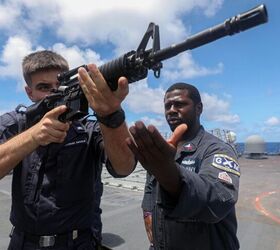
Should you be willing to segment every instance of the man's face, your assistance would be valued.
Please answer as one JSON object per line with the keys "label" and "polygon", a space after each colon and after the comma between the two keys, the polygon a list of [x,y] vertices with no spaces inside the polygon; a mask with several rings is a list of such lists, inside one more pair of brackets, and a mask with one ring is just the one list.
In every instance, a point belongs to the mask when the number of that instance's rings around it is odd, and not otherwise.
{"label": "man's face", "polygon": [[31,85],[25,87],[26,92],[29,97],[33,102],[37,102],[41,100],[46,96],[50,94],[52,89],[57,89],[59,85],[59,83],[57,79],[57,75],[62,72],[61,71],[56,69],[51,69],[47,70],[43,70],[38,72],[33,73],[31,76]]}
{"label": "man's face", "polygon": [[189,97],[188,94],[188,90],[183,89],[177,89],[166,93],[164,100],[165,114],[166,119],[169,125],[171,130],[174,131],[177,126],[181,124],[187,124],[189,128],[189,129],[193,126],[198,122],[199,124],[199,118],[202,111],[202,107],[201,103],[196,105],[194,103]]}

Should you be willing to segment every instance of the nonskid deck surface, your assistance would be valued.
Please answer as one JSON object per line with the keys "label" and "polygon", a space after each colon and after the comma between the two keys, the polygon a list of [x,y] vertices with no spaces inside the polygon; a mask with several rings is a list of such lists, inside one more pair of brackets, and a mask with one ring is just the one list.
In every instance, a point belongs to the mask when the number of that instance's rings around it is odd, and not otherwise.
{"label": "nonskid deck surface", "polygon": [[[241,176],[239,198],[236,208],[238,220],[238,235],[240,242],[241,250],[261,250],[265,249],[280,250],[280,172],[280,156],[268,156],[268,159],[248,159],[244,157],[239,158],[239,162],[241,167]],[[146,172],[139,164],[133,173],[126,178],[116,179],[112,177],[104,170],[102,174],[102,178],[104,185],[104,193],[102,198],[103,240],[105,244],[113,249],[132,250],[141,250],[148,249],[148,243],[142,218],[141,203],[145,181]],[[9,220],[9,215],[11,200],[10,194],[11,190],[11,174],[0,180],[0,249],[6,249],[9,241],[8,235],[11,227]]]}

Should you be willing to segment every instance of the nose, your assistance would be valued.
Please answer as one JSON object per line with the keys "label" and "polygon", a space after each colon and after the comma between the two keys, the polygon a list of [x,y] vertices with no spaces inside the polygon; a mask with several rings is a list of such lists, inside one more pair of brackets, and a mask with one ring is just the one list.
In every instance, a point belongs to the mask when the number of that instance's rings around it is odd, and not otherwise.
{"label": "nose", "polygon": [[178,112],[175,105],[174,104],[170,105],[170,107],[166,110],[166,114],[171,114],[178,113]]}
{"label": "nose", "polygon": [[169,110],[172,112],[177,112],[176,106],[173,104],[171,105]]}

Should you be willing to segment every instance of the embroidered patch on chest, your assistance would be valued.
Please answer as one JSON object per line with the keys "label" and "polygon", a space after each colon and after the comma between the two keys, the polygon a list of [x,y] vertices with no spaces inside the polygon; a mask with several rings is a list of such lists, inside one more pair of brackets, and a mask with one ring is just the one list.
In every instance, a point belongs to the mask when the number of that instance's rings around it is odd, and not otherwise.
{"label": "embroidered patch on chest", "polygon": [[186,144],[183,146],[186,151],[191,151],[195,148],[194,147],[191,143],[187,143],[189,144]]}
{"label": "embroidered patch on chest", "polygon": [[236,161],[236,160],[224,154],[215,154],[213,159],[212,166],[213,166],[219,169],[223,170],[227,172],[230,172],[238,176],[240,176],[240,170],[239,165]]}
{"label": "embroidered patch on chest", "polygon": [[196,170],[197,164],[195,159],[185,158],[184,158],[181,163],[181,167],[182,166],[186,169],[192,172],[196,172]]}

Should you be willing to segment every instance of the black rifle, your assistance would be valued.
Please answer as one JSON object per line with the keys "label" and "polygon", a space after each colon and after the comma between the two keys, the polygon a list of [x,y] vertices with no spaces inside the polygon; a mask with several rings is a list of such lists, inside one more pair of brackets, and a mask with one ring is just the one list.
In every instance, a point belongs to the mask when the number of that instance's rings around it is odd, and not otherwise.
{"label": "black rifle", "polygon": [[[129,84],[138,81],[147,77],[148,70],[153,70],[155,78],[160,78],[160,71],[162,67],[162,61],[171,58],[184,51],[193,49],[216,40],[225,36],[229,36],[254,27],[267,22],[268,18],[267,11],[265,5],[260,5],[244,13],[239,14],[231,18],[227,19],[222,23],[213,27],[209,28],[190,37],[182,43],[175,44],[160,50],[159,26],[152,23],[149,24],[148,28],[141,41],[136,51],[133,50],[99,67],[99,69],[112,91],[116,90],[118,86],[117,84],[119,77],[123,76],[127,77]],[[64,104],[69,108],[59,119],[63,121],[73,120],[82,118],[88,115],[88,103],[79,85],[77,76],[78,68],[82,67],[87,68],[84,64],[76,68],[58,75],[58,80],[61,86],[50,95],[46,97],[41,101],[28,107],[26,111],[27,123],[29,127],[37,122],[49,111],[55,107]],[[152,49],[145,50],[150,39],[153,39]]]}

